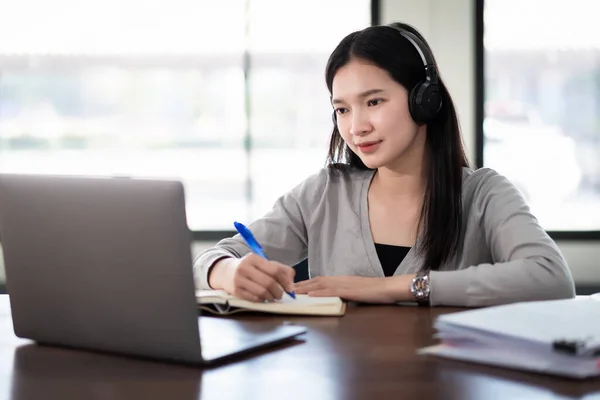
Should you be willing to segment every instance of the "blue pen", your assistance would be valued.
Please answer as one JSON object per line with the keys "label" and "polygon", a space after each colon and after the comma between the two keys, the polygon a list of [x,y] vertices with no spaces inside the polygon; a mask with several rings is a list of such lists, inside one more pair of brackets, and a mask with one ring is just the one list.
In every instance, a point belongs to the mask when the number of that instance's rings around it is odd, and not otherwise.
{"label": "blue pen", "polygon": [[[261,246],[256,240],[248,228],[243,224],[238,222],[234,222],[234,226],[239,233],[244,239],[252,251],[265,259],[269,260],[268,259]],[[286,292],[286,293],[295,299],[296,297],[294,292]]]}

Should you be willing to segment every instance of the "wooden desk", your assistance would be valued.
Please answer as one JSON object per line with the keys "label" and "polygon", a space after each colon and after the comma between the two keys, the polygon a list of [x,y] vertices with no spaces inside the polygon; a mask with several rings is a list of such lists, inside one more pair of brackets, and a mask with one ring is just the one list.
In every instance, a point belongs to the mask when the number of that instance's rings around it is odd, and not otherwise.
{"label": "wooden desk", "polygon": [[[314,399],[514,399],[600,399],[600,379],[580,382],[432,358],[415,355],[417,348],[433,343],[431,326],[434,316],[454,309],[387,306],[349,306],[347,315],[341,318],[280,318],[309,327],[309,332],[302,341],[277,347],[212,369],[195,368],[81,351],[39,346],[14,337],[7,295],[0,297],[0,399],[130,399],[134,400],[169,399],[259,399],[263,400]],[[239,318],[261,321],[281,317],[253,315]]]}

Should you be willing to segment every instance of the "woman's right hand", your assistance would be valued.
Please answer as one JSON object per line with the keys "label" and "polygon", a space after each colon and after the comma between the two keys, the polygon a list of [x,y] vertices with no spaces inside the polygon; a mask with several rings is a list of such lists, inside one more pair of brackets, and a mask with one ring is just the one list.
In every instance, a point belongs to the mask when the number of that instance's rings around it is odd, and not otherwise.
{"label": "woman's right hand", "polygon": [[233,258],[225,258],[218,261],[211,269],[209,277],[209,285],[214,289],[222,289],[231,294],[243,299],[256,302],[271,301],[282,298],[284,288],[288,291],[293,290],[293,279],[296,271],[291,267],[274,261],[267,260],[253,253],[249,253],[241,259]]}

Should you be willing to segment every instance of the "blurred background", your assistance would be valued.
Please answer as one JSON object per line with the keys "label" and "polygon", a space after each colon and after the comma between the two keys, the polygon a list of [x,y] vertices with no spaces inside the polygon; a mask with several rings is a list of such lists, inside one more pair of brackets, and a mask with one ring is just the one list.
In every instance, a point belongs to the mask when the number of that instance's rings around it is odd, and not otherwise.
{"label": "blurred background", "polygon": [[[190,228],[195,231],[232,230],[232,220],[250,220],[264,214],[273,204],[275,198],[324,165],[330,119],[329,95],[324,84],[324,64],[336,44],[348,33],[371,24],[371,1],[312,0],[292,3],[273,0],[157,0],[141,2],[134,0],[85,1],[73,0],[25,0],[12,3],[0,13],[0,170],[4,172],[179,178],[185,183]],[[342,12],[344,18],[330,18]]]}
{"label": "blurred background", "polygon": [[485,50],[484,87],[485,94],[483,132],[483,163],[503,173],[517,185],[546,229],[552,231],[600,231],[600,27],[596,21],[600,11],[600,2],[591,0],[551,1],[540,2],[535,0],[484,0],[484,46]]}
{"label": "blurred background", "polygon": [[492,167],[512,180],[523,194],[542,225],[558,241],[579,284],[600,288],[599,258],[600,224],[600,28],[595,19],[600,13],[600,2],[589,0],[313,0],[297,1],[255,0],[102,0],[0,0],[0,172],[117,176],[181,179],[186,188],[188,223],[195,236],[194,251],[199,251],[231,233],[233,220],[251,221],[268,211],[278,197],[324,165],[331,127],[331,108],[324,78],[325,63],[331,51],[346,34],[373,24],[406,21],[420,30],[432,46],[442,74],[456,102],[466,145],[474,165]]}

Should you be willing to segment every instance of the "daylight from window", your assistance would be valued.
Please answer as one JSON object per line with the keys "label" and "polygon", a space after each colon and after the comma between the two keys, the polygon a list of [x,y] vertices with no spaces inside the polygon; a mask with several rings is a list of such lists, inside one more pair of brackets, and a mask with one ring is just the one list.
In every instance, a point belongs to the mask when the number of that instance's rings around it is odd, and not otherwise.
{"label": "daylight from window", "polygon": [[513,181],[525,197],[544,228],[551,231],[579,231],[600,230],[600,27],[596,18],[600,13],[600,2],[592,0],[549,1],[525,0],[486,0],[484,11],[485,83],[484,130],[484,165],[495,169]]}
{"label": "daylight from window", "polygon": [[[233,220],[247,221],[267,213],[278,197],[324,165],[331,124],[331,107],[323,76],[327,57],[343,36],[370,24],[370,1],[314,0],[293,3],[271,0],[153,0],[53,1],[21,0],[0,12],[0,172],[109,176],[179,179],[185,184],[189,227],[193,230],[233,230]],[[329,18],[343,7],[344,18]]]}

